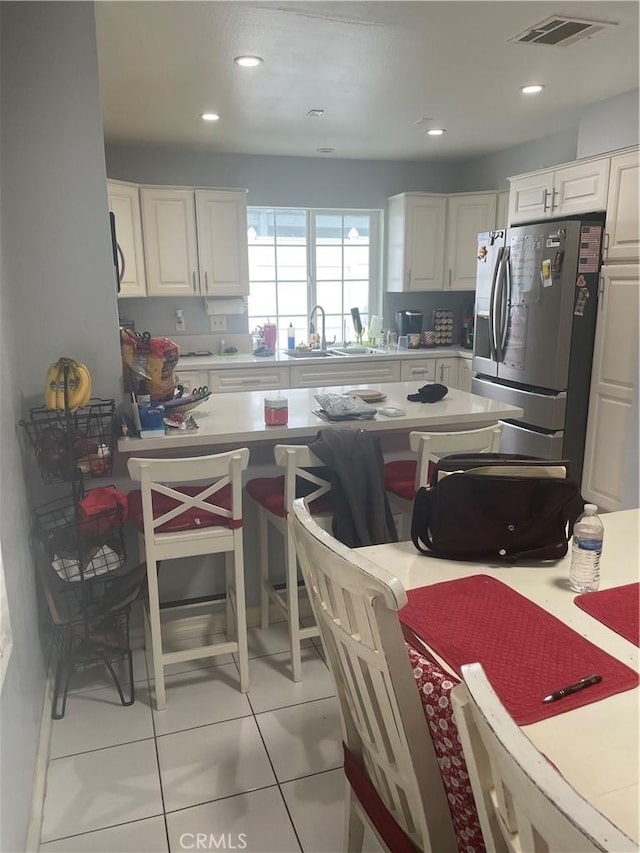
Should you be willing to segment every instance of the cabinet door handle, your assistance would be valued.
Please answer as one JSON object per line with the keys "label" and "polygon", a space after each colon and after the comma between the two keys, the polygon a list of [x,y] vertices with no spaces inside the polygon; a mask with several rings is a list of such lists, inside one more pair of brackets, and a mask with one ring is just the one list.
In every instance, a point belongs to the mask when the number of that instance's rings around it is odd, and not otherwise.
{"label": "cabinet door handle", "polygon": [[449,268],[448,273],[448,288],[451,289],[452,285],[452,272],[451,268]]}
{"label": "cabinet door handle", "polygon": [[444,369],[444,365],[441,365],[440,368],[440,379],[441,383],[443,381]]}
{"label": "cabinet door handle", "polygon": [[559,205],[556,205],[556,196],[560,194],[558,190],[554,188],[552,193],[552,197],[551,210],[552,211],[557,207],[555,206],[559,207]]}
{"label": "cabinet door handle", "polygon": [[600,276],[599,282],[598,295],[598,309],[603,301],[604,291],[604,277]]}
{"label": "cabinet door handle", "polygon": [[411,284],[411,269],[408,269],[406,275],[406,285],[407,289],[409,289]]}
{"label": "cabinet door handle", "polygon": [[208,274],[206,270],[204,274],[205,286],[205,292],[208,292],[209,288],[208,287]]}
{"label": "cabinet door handle", "polygon": [[605,232],[604,237],[603,256],[605,260],[608,260],[609,248],[609,243],[610,237],[609,232]]}
{"label": "cabinet door handle", "polygon": [[197,292],[196,278],[196,274],[194,270],[192,273],[192,280],[193,288],[194,292]]}
{"label": "cabinet door handle", "polygon": [[544,199],[543,212],[547,213],[548,209],[547,203],[549,194],[549,193],[548,189],[545,188],[544,193]]}

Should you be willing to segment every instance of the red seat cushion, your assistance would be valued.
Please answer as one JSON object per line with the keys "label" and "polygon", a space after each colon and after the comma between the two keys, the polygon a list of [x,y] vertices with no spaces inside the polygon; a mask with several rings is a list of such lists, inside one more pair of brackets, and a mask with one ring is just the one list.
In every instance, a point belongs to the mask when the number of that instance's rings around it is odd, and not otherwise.
{"label": "red seat cushion", "polygon": [[388,848],[392,853],[419,853],[419,849],[405,832],[388,809],[369,778],[367,772],[343,742],[345,776],[348,780],[355,795]]}
{"label": "red seat cushion", "polygon": [[[249,481],[246,486],[247,491],[252,498],[269,512],[282,518],[286,517],[284,497],[285,479],[283,475],[272,478],[256,478]],[[311,502],[309,506],[310,513],[318,515],[331,514],[333,510],[330,494],[326,494]],[[298,493],[298,497],[305,496]]]}
{"label": "red seat cushion", "polygon": [[[417,462],[414,460],[399,460],[384,464],[384,475],[385,489],[406,500],[413,501],[416,493],[415,485]],[[428,465],[428,480],[430,481],[436,467],[434,463],[430,461]]]}
{"label": "red seat cushion", "polygon": [[[242,527],[242,520],[234,520],[193,506],[155,529],[157,533],[169,533],[215,526],[222,526],[232,528]],[[133,490],[128,495],[128,517],[136,526],[140,532],[144,532],[141,490]],[[153,514],[155,519],[179,505],[180,501],[153,491],[152,496]],[[231,511],[231,486],[228,484],[204,501]],[[171,486],[177,491],[187,495],[194,496],[203,491],[203,486]]]}
{"label": "red seat cushion", "polygon": [[459,851],[486,851],[466,765],[449,695],[454,686],[460,682],[457,678],[446,673],[436,661],[417,651],[406,642],[407,650],[420,697],[428,724],[447,797]]}

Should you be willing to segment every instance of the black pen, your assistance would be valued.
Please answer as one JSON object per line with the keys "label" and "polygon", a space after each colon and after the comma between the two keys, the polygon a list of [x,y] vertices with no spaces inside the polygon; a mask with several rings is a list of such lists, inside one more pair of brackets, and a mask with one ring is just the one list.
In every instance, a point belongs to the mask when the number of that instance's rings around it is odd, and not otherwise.
{"label": "black pen", "polygon": [[544,697],[542,701],[546,703],[552,702],[579,691],[592,685],[599,683],[602,679],[602,675],[590,675],[575,683],[562,688]]}

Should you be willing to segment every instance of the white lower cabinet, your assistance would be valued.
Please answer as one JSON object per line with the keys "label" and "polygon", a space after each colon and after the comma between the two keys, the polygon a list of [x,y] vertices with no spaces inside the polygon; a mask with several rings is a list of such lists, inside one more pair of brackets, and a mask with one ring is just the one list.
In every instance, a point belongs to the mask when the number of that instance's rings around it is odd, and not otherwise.
{"label": "white lower cabinet", "polygon": [[632,442],[638,443],[638,433],[633,427],[634,406],[638,406],[638,323],[640,284],[640,266],[634,265],[610,265],[602,267],[603,293],[599,306],[594,349],[582,487],[582,493],[585,499],[597,504],[602,510],[615,511],[624,507],[625,478],[629,476],[629,466],[637,464]]}
{"label": "white lower cabinet", "polygon": [[241,391],[268,390],[276,390],[291,387],[291,381],[288,367],[272,366],[261,368],[244,370],[240,369],[209,371],[209,387],[212,392],[219,393]]}
{"label": "white lower cabinet", "polygon": [[178,367],[176,371],[177,382],[183,386],[186,394],[195,388],[202,387],[208,385],[208,376],[207,371],[186,370],[182,370]]}
{"label": "white lower cabinet", "polygon": [[436,364],[436,382],[443,384],[450,388],[458,388],[458,363],[459,359],[457,358],[451,358],[437,359]]}
{"label": "white lower cabinet", "polygon": [[458,359],[458,374],[457,389],[471,393],[472,387],[473,370],[472,369],[472,359],[462,357]]}
{"label": "white lower cabinet", "polygon": [[417,359],[415,360],[402,362],[401,377],[401,381],[417,381],[434,382],[436,373],[436,359]]}
{"label": "white lower cabinet", "polygon": [[420,381],[441,383],[451,388],[458,388],[458,362],[463,360],[456,357],[434,359],[419,359],[402,361],[401,381]]}
{"label": "white lower cabinet", "polygon": [[352,365],[342,362],[332,365],[298,365],[291,368],[291,387],[295,388],[306,387],[317,387],[392,382],[401,381],[401,365],[399,361],[380,361],[376,358],[368,363],[360,362]]}

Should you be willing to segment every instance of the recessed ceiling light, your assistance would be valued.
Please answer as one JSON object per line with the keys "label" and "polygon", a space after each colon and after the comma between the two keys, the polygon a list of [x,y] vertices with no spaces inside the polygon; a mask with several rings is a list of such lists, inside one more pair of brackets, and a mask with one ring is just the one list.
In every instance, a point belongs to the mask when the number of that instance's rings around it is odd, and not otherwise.
{"label": "recessed ceiling light", "polygon": [[210,122],[219,120],[219,114],[215,113],[206,112],[206,113],[201,114],[201,118],[206,121],[210,121]]}
{"label": "recessed ceiling light", "polygon": [[330,147],[323,147],[316,149],[318,153],[324,154],[328,154],[332,153],[336,150],[335,149]]}
{"label": "recessed ceiling light", "polygon": [[542,91],[544,87],[539,84],[533,84],[531,85],[526,85],[521,88],[521,92],[524,94],[536,94]]}
{"label": "recessed ceiling light", "polygon": [[428,135],[435,136],[439,136],[443,135],[445,131],[444,129],[437,128],[433,128],[427,131]]}
{"label": "recessed ceiling light", "polygon": [[234,58],[234,62],[239,65],[243,67],[256,67],[264,61],[261,57],[253,55],[243,55]]}

